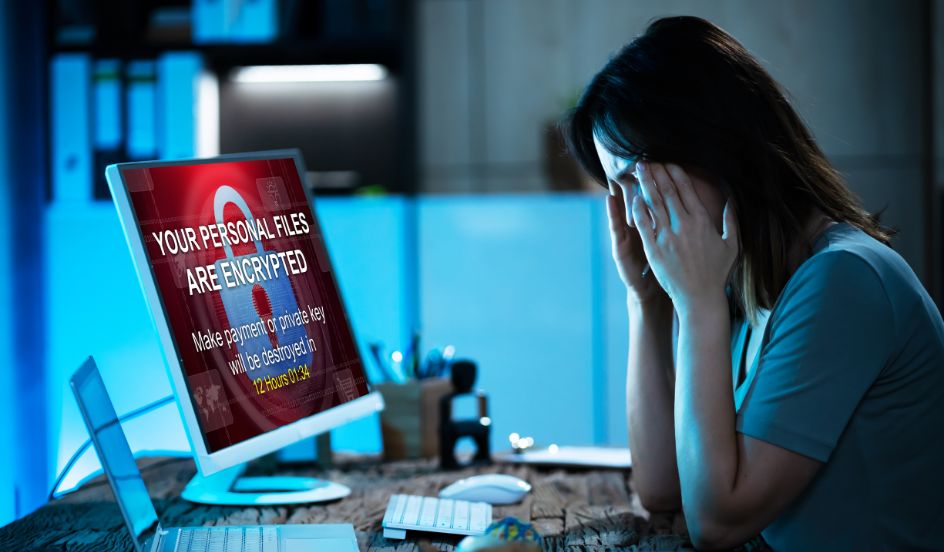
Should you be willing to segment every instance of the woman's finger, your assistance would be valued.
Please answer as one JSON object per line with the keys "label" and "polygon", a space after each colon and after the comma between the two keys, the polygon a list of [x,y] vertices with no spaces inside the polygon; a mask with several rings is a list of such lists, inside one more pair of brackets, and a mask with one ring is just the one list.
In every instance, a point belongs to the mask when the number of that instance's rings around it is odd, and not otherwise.
{"label": "woman's finger", "polygon": [[641,239],[646,256],[651,259],[651,251],[655,244],[655,239],[654,230],[651,217],[643,201],[639,196],[635,196],[632,205],[632,214],[635,220],[636,226]]}
{"label": "woman's finger", "polygon": [[625,208],[620,197],[608,195],[606,198],[606,210],[609,223],[609,228],[614,237],[621,240],[625,235],[627,231],[627,226],[625,216]]}
{"label": "woman's finger", "polygon": [[610,219],[620,224],[622,228],[627,226],[627,224],[631,225],[632,221],[628,206],[625,200],[625,195],[622,186],[617,183],[609,183],[610,191],[610,195],[613,201],[613,213],[616,218]]}
{"label": "woman's finger", "polygon": [[[664,228],[668,226],[670,222],[664,203],[662,196],[656,186],[651,174],[650,163],[639,163],[639,175],[640,187],[645,201],[651,214],[652,219],[657,227]],[[638,219],[636,222],[638,227]]]}
{"label": "woman's finger", "polygon": [[647,165],[649,166],[653,179],[656,183],[665,203],[666,209],[674,228],[677,230],[677,225],[681,218],[688,215],[688,211],[685,208],[684,204],[681,200],[674,180],[663,165],[659,163],[652,163]]}
{"label": "woman's finger", "polygon": [[615,188],[622,214],[624,223],[630,227],[634,227],[634,222],[630,211],[631,205],[627,202],[624,187],[619,183],[613,185]]}
{"label": "woman's finger", "polygon": [[672,163],[665,164],[665,169],[672,178],[675,183],[681,201],[689,214],[695,214],[699,212],[705,213],[704,207],[700,199],[695,192],[691,178],[685,170],[680,166]]}

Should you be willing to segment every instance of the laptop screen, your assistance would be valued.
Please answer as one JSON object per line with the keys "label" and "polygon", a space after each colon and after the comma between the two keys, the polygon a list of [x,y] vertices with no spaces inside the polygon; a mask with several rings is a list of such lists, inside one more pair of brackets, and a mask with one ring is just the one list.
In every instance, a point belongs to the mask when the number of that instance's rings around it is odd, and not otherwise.
{"label": "laptop screen", "polygon": [[71,385],[99,459],[106,474],[122,514],[135,542],[136,550],[143,550],[147,540],[152,537],[157,525],[158,517],[119,422],[118,417],[93,359],[89,358],[72,378]]}
{"label": "laptop screen", "polygon": [[176,348],[176,352],[208,453],[217,451],[369,394],[362,364],[332,271],[320,229],[303,187],[294,157],[283,153],[262,159],[223,159],[122,167],[121,174]]}

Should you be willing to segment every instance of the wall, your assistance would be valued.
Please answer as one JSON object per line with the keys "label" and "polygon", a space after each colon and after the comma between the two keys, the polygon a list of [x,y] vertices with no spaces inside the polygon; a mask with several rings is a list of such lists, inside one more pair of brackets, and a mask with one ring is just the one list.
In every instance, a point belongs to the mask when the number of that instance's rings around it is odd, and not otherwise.
{"label": "wall", "polygon": [[[0,241],[0,305],[12,305],[11,271],[13,265],[12,228],[10,216],[11,196],[10,192],[9,141],[10,128],[6,122],[8,118],[5,111],[0,116],[3,122],[0,126]],[[15,517],[14,501],[14,482],[12,455],[2,454],[0,458],[0,525],[5,525]],[[12,327],[13,311],[4,307],[0,312],[0,381],[10,381],[12,374]],[[5,39],[0,54],[0,105],[5,110],[10,109],[7,99],[7,91],[10,79],[7,56],[10,50]],[[3,384],[0,388],[0,420],[12,420],[11,386]],[[4,423],[0,428],[0,450],[9,451],[12,445],[13,423]],[[3,37],[7,36],[8,13],[6,9],[0,9],[0,31]]]}
{"label": "wall", "polygon": [[420,167],[424,189],[431,192],[537,191],[545,188],[542,170],[542,128],[557,117],[614,50],[641,33],[648,21],[661,15],[686,14],[703,16],[722,26],[750,49],[791,93],[795,105],[810,125],[824,150],[871,211],[887,208],[884,220],[902,230],[895,245],[920,276],[924,276],[921,151],[922,77],[921,2],[799,0],[792,2],[661,0],[513,0],[421,0],[417,12],[421,154]]}

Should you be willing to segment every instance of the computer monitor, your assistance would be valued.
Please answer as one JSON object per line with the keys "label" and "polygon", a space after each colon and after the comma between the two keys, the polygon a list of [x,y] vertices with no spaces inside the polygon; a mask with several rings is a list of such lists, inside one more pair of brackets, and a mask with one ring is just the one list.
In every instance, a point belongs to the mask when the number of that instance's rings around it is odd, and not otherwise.
{"label": "computer monitor", "polygon": [[[303,184],[304,167],[298,150],[281,150],[200,159],[116,164],[107,168],[106,175],[146,299],[158,333],[170,379],[199,472],[206,477],[226,469],[226,486],[232,483],[235,466],[384,408],[379,393],[371,392],[308,190]],[[280,502],[279,497],[204,496],[200,502],[237,503]],[[325,488],[319,482],[300,489]],[[306,501],[294,494],[284,501]],[[255,487],[274,488],[257,480]]]}

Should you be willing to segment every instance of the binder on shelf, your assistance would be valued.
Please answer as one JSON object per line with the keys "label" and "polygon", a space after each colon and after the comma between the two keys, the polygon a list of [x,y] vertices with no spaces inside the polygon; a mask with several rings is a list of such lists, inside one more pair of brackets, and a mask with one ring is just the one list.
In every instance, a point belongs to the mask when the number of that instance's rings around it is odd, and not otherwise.
{"label": "binder on shelf", "polygon": [[191,19],[193,39],[195,43],[200,44],[225,42],[227,38],[224,23],[224,2],[220,0],[194,0],[192,4],[192,15]]}
{"label": "binder on shelf", "polygon": [[192,6],[193,39],[196,44],[217,43],[265,43],[274,41],[278,36],[277,0],[256,0],[249,2],[242,0],[194,0]]}
{"label": "binder on shelf", "polygon": [[92,166],[93,194],[94,199],[109,199],[110,195],[104,175],[105,169],[108,165],[125,161],[123,138],[122,81],[121,62],[116,59],[100,59],[93,62],[92,84],[93,160]]}
{"label": "binder on shelf", "polygon": [[120,148],[122,141],[121,63],[114,59],[95,60],[93,77],[94,97],[94,146],[96,150],[116,150]]}
{"label": "binder on shelf", "polygon": [[128,63],[126,71],[127,89],[126,87],[127,129],[126,151],[130,160],[140,160],[153,159],[157,157],[157,148],[156,83],[156,73],[154,61],[139,60]]}
{"label": "binder on shelf", "polygon": [[90,77],[92,73],[89,55],[76,53],[54,55],[50,66],[52,137],[52,193],[54,201],[90,201],[93,195],[91,111]]}
{"label": "binder on shelf", "polygon": [[196,52],[170,52],[160,56],[157,62],[158,144],[158,152],[161,159],[171,159],[192,157],[196,155],[199,78],[203,68],[202,57]]}

